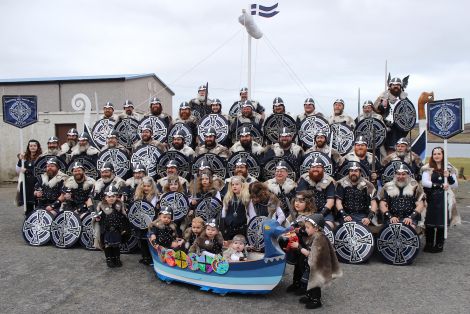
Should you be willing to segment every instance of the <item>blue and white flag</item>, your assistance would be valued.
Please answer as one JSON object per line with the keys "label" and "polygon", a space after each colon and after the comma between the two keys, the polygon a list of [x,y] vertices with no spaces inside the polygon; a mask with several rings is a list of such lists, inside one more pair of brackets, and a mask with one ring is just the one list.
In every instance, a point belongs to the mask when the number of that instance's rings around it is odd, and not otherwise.
{"label": "blue and white flag", "polygon": [[260,15],[258,16],[269,18],[274,16],[280,12],[276,10],[278,6],[278,3],[274,4],[276,5],[269,6],[265,6],[256,4],[251,4],[251,15]]}

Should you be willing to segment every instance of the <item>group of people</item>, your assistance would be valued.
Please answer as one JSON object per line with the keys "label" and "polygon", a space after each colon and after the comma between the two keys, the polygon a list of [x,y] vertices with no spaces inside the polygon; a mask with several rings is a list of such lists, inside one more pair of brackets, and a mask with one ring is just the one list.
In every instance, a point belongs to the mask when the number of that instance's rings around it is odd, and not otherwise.
{"label": "group of people", "polygon": [[[168,160],[165,176],[149,176],[146,167],[140,163],[133,165],[131,178],[119,178],[111,162],[105,162],[98,170],[100,176],[96,180],[87,175],[83,164],[73,161],[73,156],[82,155],[95,159],[100,150],[90,144],[90,135],[71,129],[67,134],[67,142],[60,146],[56,136],[49,137],[47,152],[42,152],[40,143],[34,139],[29,141],[25,152],[18,155],[17,173],[24,173],[27,215],[37,208],[42,208],[55,215],[64,210],[70,210],[82,215],[91,212],[96,226],[95,246],[104,250],[108,267],[121,267],[119,244],[131,234],[139,238],[142,256],[141,263],[149,265],[152,261],[147,242],[149,233],[151,242],[169,248],[176,248],[201,254],[222,255],[234,262],[247,260],[247,227],[251,219],[261,216],[276,220],[282,225],[293,225],[299,240],[293,246],[296,255],[293,282],[287,291],[306,294],[301,300],[310,308],[321,307],[321,286],[341,274],[333,248],[321,231],[327,226],[333,230],[344,222],[354,221],[369,226],[400,222],[415,229],[425,212],[425,252],[442,252],[444,243],[444,193],[458,184],[455,169],[444,166],[444,150],[438,147],[433,150],[428,163],[423,166],[419,156],[410,152],[410,142],[390,125],[382,157],[377,150],[372,152],[368,142],[361,136],[355,139],[352,151],[342,155],[328,145],[328,135],[320,131],[314,135],[314,145],[308,148],[296,142],[294,134],[286,128],[280,129],[278,141],[265,146],[255,142],[250,127],[244,127],[238,130],[232,126],[249,123],[262,130],[265,110],[258,102],[248,100],[248,89],[241,89],[240,98],[233,106],[240,105],[237,115],[229,118],[232,132],[238,131],[236,140],[228,147],[216,142],[217,132],[212,126],[203,134],[204,142],[185,143],[185,134],[175,133],[170,143],[161,143],[153,138],[153,127],[145,126],[141,129],[140,140],[133,145],[131,151],[143,145],[153,145],[163,152],[173,150],[183,153],[191,164],[198,155],[213,153],[226,160],[235,152],[247,152],[259,161],[261,167],[274,158],[278,158],[272,178],[251,176],[247,158],[240,158],[235,162],[232,176],[225,178],[217,176],[209,164],[202,162],[191,180],[180,175],[178,161]],[[389,104],[406,97],[400,79],[392,79],[387,92],[380,96],[376,102],[365,101],[362,115],[354,119],[344,114],[344,101],[338,99],[333,103],[334,115],[328,119],[330,123],[343,123],[349,126],[364,118],[387,119]],[[205,86],[200,86],[197,97],[179,106],[179,117],[174,121],[187,124],[197,138],[196,123],[206,114],[222,114],[221,100],[207,98]],[[147,230],[131,228],[126,216],[131,203],[144,200],[152,205],[157,213]],[[162,195],[170,192],[179,192],[186,196],[190,205],[187,216],[174,221],[173,208],[158,205]],[[217,198],[222,204],[222,210],[206,221],[196,214],[195,207],[206,198]],[[123,114],[116,116],[112,104],[107,103],[104,109],[104,119],[116,119],[137,118],[131,101],[125,101]],[[308,153],[317,151],[330,155],[334,168],[329,175],[321,158],[313,158],[303,173],[300,166]],[[161,102],[155,97],[151,102],[149,115],[159,116],[170,129],[173,123],[171,116],[163,112]],[[315,101],[309,97],[304,104],[304,112],[295,119],[299,123],[309,116],[322,114],[315,110]],[[390,161],[400,161],[390,182],[381,181],[381,170]],[[37,177],[33,175],[34,162],[41,156],[49,156],[44,173]],[[107,143],[102,149],[112,147],[126,149],[118,143],[119,133],[114,131],[107,135]],[[285,113],[285,107],[281,97],[275,97],[273,104],[273,113]],[[71,162],[69,176],[60,168],[59,157]],[[339,175],[339,168],[347,170]],[[296,176],[289,173],[292,167]]]}

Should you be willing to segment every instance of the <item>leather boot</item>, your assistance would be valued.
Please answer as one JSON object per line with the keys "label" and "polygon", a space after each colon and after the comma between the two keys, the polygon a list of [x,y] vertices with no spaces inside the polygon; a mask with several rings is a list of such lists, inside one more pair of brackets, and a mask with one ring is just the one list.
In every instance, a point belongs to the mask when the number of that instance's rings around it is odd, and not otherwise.
{"label": "leather boot", "polygon": [[322,306],[321,299],[321,289],[320,287],[316,287],[307,291],[306,295],[308,300],[307,300],[306,304],[306,308],[309,309],[314,309],[319,308]]}
{"label": "leather boot", "polygon": [[423,251],[424,252],[432,253],[434,250],[433,251],[434,246],[434,242],[435,228],[430,226],[426,226],[425,231],[425,245]]}
{"label": "leather boot", "polygon": [[109,268],[114,268],[115,266],[113,262],[113,254],[112,249],[111,247],[108,247],[104,248],[104,251],[106,259],[106,263]]}
{"label": "leather boot", "polygon": [[115,247],[113,248],[114,254],[113,253],[114,257],[114,263],[116,267],[122,267],[122,263],[120,259],[120,247]]}
{"label": "leather boot", "polygon": [[293,283],[286,288],[286,292],[291,293],[293,293],[297,291],[300,287],[300,282],[298,281],[294,281]]}
{"label": "leather boot", "polygon": [[444,243],[445,242],[444,235],[444,228],[440,227],[438,227],[436,231],[436,244],[434,252],[437,253],[439,253],[443,251]]}

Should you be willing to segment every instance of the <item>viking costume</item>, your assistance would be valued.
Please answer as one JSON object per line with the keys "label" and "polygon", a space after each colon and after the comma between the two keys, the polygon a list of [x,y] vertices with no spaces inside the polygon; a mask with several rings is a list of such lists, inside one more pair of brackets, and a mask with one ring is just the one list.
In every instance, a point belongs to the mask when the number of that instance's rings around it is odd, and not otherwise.
{"label": "viking costume", "polygon": [[316,182],[310,178],[309,173],[304,173],[301,177],[298,182],[296,191],[311,190],[314,194],[315,204],[318,210],[329,220],[333,220],[333,218],[330,214],[331,210],[326,207],[327,199],[335,199],[335,182],[333,178],[326,173],[323,174],[323,178]]}
{"label": "viking costume", "polygon": [[227,160],[230,155],[229,151],[226,147],[222,145],[217,143],[213,148],[209,148],[204,144],[201,145],[196,147],[195,152],[197,156],[207,153],[211,153],[219,156]]}
{"label": "viking costume", "polygon": [[[164,187],[168,185],[168,176],[167,176],[157,180],[156,185],[158,193],[162,194],[163,192],[164,194]],[[189,183],[184,177],[178,176],[179,185],[183,188],[183,192],[182,193],[186,195],[189,193]]]}
{"label": "viking costume", "polygon": [[41,190],[43,195],[38,201],[38,205],[41,207],[45,207],[50,206],[54,209],[54,211],[58,212],[60,208],[60,202],[57,201],[62,192],[64,182],[69,177],[64,173],[59,170],[57,174],[52,178],[48,176],[46,172],[37,177],[37,181],[35,185],[35,191]]}
{"label": "viking costume", "polygon": [[270,192],[277,196],[281,203],[281,208],[286,216],[290,214],[290,205],[291,201],[295,195],[297,186],[296,182],[291,179],[288,176],[282,184],[277,182],[276,178],[269,179],[266,183]]}
{"label": "viking costume", "polygon": [[164,247],[165,248],[171,248],[172,243],[176,240],[177,236],[176,230],[176,226],[172,221],[167,225],[163,223],[160,219],[153,221],[149,226],[149,236],[154,235],[156,236],[154,243]]}
{"label": "viking costume", "polygon": [[302,123],[304,119],[308,117],[315,116],[322,117],[323,119],[324,115],[323,114],[314,110],[313,112],[308,114],[304,112],[298,115],[297,114],[296,121],[297,129],[299,130]]}
{"label": "viking costume", "polygon": [[298,174],[300,170],[300,167],[302,163],[304,153],[302,147],[292,142],[288,149],[283,149],[278,142],[266,148],[266,152],[264,156],[262,164],[265,165],[267,162],[276,157],[282,157],[284,161],[288,162],[293,166],[296,173]]}
{"label": "viking costume", "polygon": [[252,154],[257,157],[260,158],[264,152],[264,148],[258,143],[252,140],[251,146],[249,148],[245,148],[240,142],[240,141],[235,142],[235,143],[230,149],[230,153],[245,152]]}
{"label": "viking costume", "polygon": [[371,220],[375,216],[374,212],[370,210],[371,202],[372,200],[376,200],[377,194],[374,185],[362,177],[359,177],[358,182],[352,182],[348,176],[346,176],[337,182],[336,191],[336,198],[341,201],[343,208],[337,208],[343,220],[347,216],[351,216],[354,222],[361,222],[363,218],[368,218]]}
{"label": "viking costume", "polygon": [[372,165],[375,161],[375,172],[377,173],[381,173],[381,166],[379,160],[372,153],[368,152],[367,152],[365,156],[361,158],[353,151],[344,156],[342,165],[344,165],[349,162],[358,162],[366,169],[370,172],[372,172]]}
{"label": "viking costume", "polygon": [[413,152],[409,152],[403,153],[403,155],[400,154],[395,151],[387,156],[383,159],[382,158],[381,164],[385,167],[389,162],[398,160],[406,163],[410,166],[412,173],[417,180],[420,176],[420,170],[423,165],[420,156]]}
{"label": "viking costume", "polygon": [[207,233],[206,235],[206,230],[203,230],[200,236],[196,238],[195,242],[193,244],[190,248],[189,252],[192,253],[202,254],[209,255],[222,255],[223,243],[224,239],[220,232],[212,239],[208,238]]}
{"label": "viking costume", "polygon": [[163,112],[158,115],[156,115],[150,112],[149,112],[144,115],[144,118],[150,116],[154,116],[159,118],[163,121],[167,128],[168,129],[170,129],[172,125],[172,117],[169,115]]}
{"label": "viking costume", "polygon": [[124,190],[126,185],[126,181],[125,181],[118,176],[114,175],[113,173],[111,180],[107,182],[102,178],[96,180],[94,187],[94,194],[93,199],[96,201],[101,201],[105,195],[104,193],[105,189],[111,185],[115,186],[118,190],[118,194],[122,194]]}
{"label": "viking costume", "polygon": [[280,202],[274,194],[269,192],[268,191],[269,195],[268,199],[261,200],[260,202],[256,203],[251,202],[249,209],[248,215],[250,220],[257,216],[262,216],[277,220],[281,226],[284,222],[286,217],[283,211],[280,206]]}
{"label": "viking costume", "polygon": [[131,113],[133,114],[129,115],[124,111],[118,115],[118,119],[116,123],[120,121],[121,120],[127,119],[129,118],[134,119],[138,121],[142,120],[141,119],[141,116],[137,113],[133,112]]}
{"label": "viking costume", "polygon": [[83,157],[89,160],[91,164],[96,165],[100,151],[96,148],[88,144],[84,148],[81,146],[77,144],[78,145],[74,146],[72,150],[70,155],[70,159],[73,160],[78,157]]}
{"label": "viking costume", "polygon": [[336,149],[332,148],[326,143],[325,144],[322,148],[320,148],[315,145],[314,145],[305,151],[304,155],[306,156],[311,152],[321,152],[327,155],[328,156],[330,156],[330,150],[331,152],[331,159],[333,163],[333,173],[337,173],[336,172],[338,168],[343,162],[343,158],[340,153]]}
{"label": "viking costume", "polygon": [[198,236],[193,232],[191,227],[187,227],[183,234],[183,238],[185,242],[184,244],[184,248],[186,252],[188,252],[190,248],[191,248],[195,241]]}
{"label": "viking costume", "polygon": [[170,151],[176,151],[181,153],[184,155],[191,161],[196,157],[196,153],[195,152],[192,148],[185,144],[182,149],[177,149],[172,146],[167,150]]}
{"label": "viking costume", "polygon": [[222,209],[223,237],[228,240],[232,239],[235,235],[239,234],[246,235],[247,227],[247,217],[248,207],[251,203],[245,204],[235,195],[229,202],[227,207],[225,203]]}
{"label": "viking costume", "polygon": [[361,121],[368,118],[373,118],[383,122],[383,118],[381,115],[374,112],[370,112],[372,113],[363,113],[356,117],[355,122],[356,125]]}
{"label": "viking costume", "polygon": [[159,142],[158,140],[152,139],[149,141],[145,141],[141,139],[133,144],[133,151],[134,153],[137,149],[138,148],[143,145],[152,145],[156,147],[162,152],[166,152],[167,150],[167,145],[164,143]]}
{"label": "viking costume", "polygon": [[334,123],[341,123],[350,127],[351,127],[353,130],[355,126],[355,122],[353,118],[345,114],[340,114],[342,115],[337,115],[331,116],[329,117],[328,122],[330,125]]}
{"label": "viking costume", "polygon": [[[199,118],[201,118],[206,115],[211,113],[211,104],[212,100],[205,96],[202,96],[198,94],[198,96],[194,98],[189,101],[189,105],[192,111],[192,112],[196,111],[198,112],[200,116]],[[198,92],[203,90],[207,90],[205,86],[201,86],[198,88]]]}
{"label": "viking costume", "polygon": [[[33,212],[35,203],[34,190],[35,186],[37,182],[37,178],[34,175],[34,170],[35,160],[24,160],[24,168],[26,169],[24,173],[24,179],[25,185],[24,183],[26,198],[26,216]],[[21,184],[21,176],[18,184],[17,197],[17,206],[24,206],[23,197],[23,184]],[[22,163],[20,159],[19,159],[16,166],[17,172],[21,169]]]}

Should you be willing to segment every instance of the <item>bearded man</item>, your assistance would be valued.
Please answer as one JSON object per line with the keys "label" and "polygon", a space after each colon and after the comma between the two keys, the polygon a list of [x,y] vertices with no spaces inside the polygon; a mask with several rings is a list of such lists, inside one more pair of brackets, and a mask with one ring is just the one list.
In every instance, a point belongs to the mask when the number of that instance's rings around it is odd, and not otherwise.
{"label": "bearded man", "polygon": [[172,124],[172,117],[169,115],[163,112],[163,109],[162,104],[159,98],[155,97],[151,99],[150,106],[150,112],[146,113],[144,117],[150,116],[154,116],[159,118],[163,121],[167,128],[168,129],[170,129]]}
{"label": "bearded man", "polygon": [[74,159],[76,157],[85,157],[90,160],[91,163],[95,165],[97,161],[100,151],[96,148],[90,145],[89,141],[90,137],[88,133],[82,132],[79,137],[78,140],[78,145],[76,145],[73,149],[71,153],[71,159]]}
{"label": "bearded man", "polygon": [[133,175],[131,178],[127,179],[125,183],[125,187],[123,191],[123,195],[125,196],[125,203],[128,205],[134,201],[134,195],[137,187],[142,181],[143,177],[145,177],[147,173],[145,166],[139,163],[134,166],[133,167]]}
{"label": "bearded man", "polygon": [[267,147],[262,164],[264,165],[271,160],[276,157],[281,157],[292,165],[297,174],[299,174],[301,164],[303,159],[304,153],[302,148],[298,145],[293,142],[293,135],[291,131],[287,128],[283,127],[280,132],[279,137],[279,142],[274,144]]}
{"label": "bearded man", "polygon": [[261,145],[254,141],[249,127],[243,126],[239,132],[239,141],[235,142],[235,143],[230,149],[230,153],[234,153],[242,151],[252,154],[258,158],[261,159],[263,152],[264,154],[264,149]]}
{"label": "bearded man", "polygon": [[65,180],[61,195],[59,196],[58,201],[61,203],[65,202],[63,206],[64,210],[69,210],[74,211],[82,216],[88,212],[94,211],[93,203],[91,197],[92,197],[95,180],[85,175],[85,167],[79,162],[74,162],[72,165],[72,176]]}
{"label": "bearded man", "polygon": [[320,131],[315,134],[314,139],[314,146],[305,151],[305,156],[311,152],[321,152],[329,156],[331,151],[331,159],[333,163],[333,173],[337,173],[336,172],[338,168],[343,162],[343,158],[336,149],[333,148],[328,145],[328,138],[325,132]]}
{"label": "bearded man", "polygon": [[105,195],[105,191],[108,186],[112,185],[117,188],[120,195],[124,189],[125,185],[125,181],[115,174],[113,164],[110,162],[105,162],[102,166],[100,170],[100,178],[95,182],[94,187],[94,192],[93,199],[97,202],[102,201]]}
{"label": "bearded man", "polygon": [[63,144],[61,146],[61,150],[62,154],[66,155],[66,163],[70,162],[72,149],[77,145],[78,139],[78,134],[79,136],[77,129],[73,128],[67,131],[67,141]]}
{"label": "bearded man", "polygon": [[343,99],[336,99],[333,104],[333,108],[334,114],[333,116],[330,116],[329,121],[328,119],[329,124],[338,123],[342,123],[354,129],[355,125],[355,123],[353,119],[349,116],[345,114],[344,115],[344,110],[345,104]]}
{"label": "bearded man", "polygon": [[[355,140],[354,151],[345,155],[343,160],[342,167],[347,166],[347,163],[355,161],[360,163],[364,169],[367,169],[370,174],[370,181],[375,185],[381,171],[381,166],[377,158],[372,153],[368,152],[368,145],[366,140],[364,136],[360,136]],[[372,171],[373,163],[375,163],[375,171]]]}
{"label": "bearded man", "polygon": [[417,180],[420,181],[420,170],[423,164],[419,156],[415,153],[411,151],[409,143],[406,138],[400,138],[397,142],[395,146],[395,152],[393,152],[387,156],[382,160],[382,165],[385,166],[392,161],[399,160],[408,164],[411,168],[412,173]]}
{"label": "bearded man", "polygon": [[224,146],[216,142],[216,136],[217,134],[215,128],[211,127],[204,133],[204,142],[203,144],[198,146],[195,151],[197,156],[207,153],[212,153],[217,155],[227,160],[230,155],[230,151]]}

